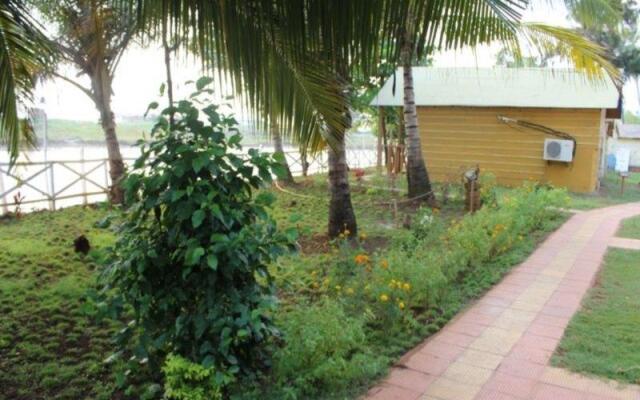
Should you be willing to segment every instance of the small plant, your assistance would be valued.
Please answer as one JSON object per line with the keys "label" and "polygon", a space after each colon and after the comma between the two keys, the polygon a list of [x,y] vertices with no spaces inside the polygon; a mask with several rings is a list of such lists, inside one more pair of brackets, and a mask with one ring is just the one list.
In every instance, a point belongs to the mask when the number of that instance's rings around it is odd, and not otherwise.
{"label": "small plant", "polygon": [[18,191],[13,197],[14,202],[15,206],[15,215],[16,219],[20,219],[23,215],[21,207],[21,205],[25,198],[25,196],[23,195]]}
{"label": "small plant", "polygon": [[[209,80],[201,79],[196,84],[198,90],[191,98],[163,111],[152,132],[152,141],[142,148],[142,154],[123,183],[127,206],[115,250],[115,259],[103,274],[104,290],[113,316],[132,319],[118,337],[121,349],[134,349],[134,359],[143,364],[148,362],[157,375],[166,355],[172,353],[187,360],[229,375],[255,375],[269,365],[272,336],[280,336],[271,318],[276,305],[275,290],[267,265],[292,246],[295,232],[280,233],[266,211],[274,199],[267,192],[253,193],[272,180],[272,173],[281,173],[281,161],[251,149],[246,158],[238,154],[241,139],[234,119],[220,114],[216,105],[203,106]],[[175,122],[168,122],[170,114]]]}
{"label": "small plant", "polygon": [[173,400],[221,400],[223,397],[221,388],[230,381],[230,377],[217,371],[212,367],[206,368],[199,364],[194,363],[182,357],[171,354],[166,358],[165,364],[162,369],[165,379],[164,389],[166,398]]}

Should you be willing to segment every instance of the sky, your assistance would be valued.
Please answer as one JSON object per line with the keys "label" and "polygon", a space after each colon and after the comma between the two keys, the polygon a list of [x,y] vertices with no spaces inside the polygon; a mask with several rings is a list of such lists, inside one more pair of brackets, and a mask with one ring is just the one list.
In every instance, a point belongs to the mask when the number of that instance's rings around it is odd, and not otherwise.
{"label": "sky", "polygon": [[[163,54],[159,45],[152,45],[146,48],[133,46],[126,52],[119,65],[113,85],[113,108],[117,118],[129,117],[143,115],[150,101],[162,101],[159,97],[159,88],[165,77]],[[36,91],[39,107],[44,108],[49,118],[81,120],[98,120],[98,115],[92,102],[86,95],[70,84],[59,79],[55,79],[40,83]],[[434,58],[434,67],[491,67],[495,65],[495,56],[501,47],[495,45],[460,51],[438,53]],[[198,60],[191,56],[173,63],[173,70],[176,98],[190,94],[190,87],[183,82],[194,80],[203,75]],[[570,26],[566,10],[555,7],[552,11],[546,2],[533,3],[535,5],[524,13],[524,20],[532,22],[541,22],[558,26]],[[635,84],[629,83],[624,87],[625,108],[636,112],[640,109]],[[83,83],[88,86],[88,79],[76,77],[73,68],[64,68],[61,72]],[[220,93],[223,98],[227,93]],[[237,112],[241,111],[236,107]]]}

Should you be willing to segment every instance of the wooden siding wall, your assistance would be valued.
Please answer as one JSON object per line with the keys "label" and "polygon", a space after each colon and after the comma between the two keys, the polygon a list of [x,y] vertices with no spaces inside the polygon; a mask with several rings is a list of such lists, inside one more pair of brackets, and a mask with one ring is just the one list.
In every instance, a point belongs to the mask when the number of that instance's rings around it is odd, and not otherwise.
{"label": "wooden siding wall", "polygon": [[[459,181],[462,172],[476,165],[483,171],[495,174],[500,184],[511,186],[519,185],[526,180],[545,182],[568,187],[571,191],[588,192],[596,190],[599,150],[599,138],[601,126],[601,109],[491,108],[467,107],[418,107],[418,115],[424,157],[432,179],[436,181]],[[543,160],[543,139],[551,137],[539,132],[507,125],[497,120],[499,115],[540,124],[573,135],[577,141],[576,156],[573,163],[550,163]]]}

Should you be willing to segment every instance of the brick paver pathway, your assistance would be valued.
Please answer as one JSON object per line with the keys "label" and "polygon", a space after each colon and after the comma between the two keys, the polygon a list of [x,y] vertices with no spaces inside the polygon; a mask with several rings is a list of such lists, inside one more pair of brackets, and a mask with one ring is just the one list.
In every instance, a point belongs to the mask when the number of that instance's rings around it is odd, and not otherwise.
{"label": "brick paver pathway", "polygon": [[498,284],[476,303],[449,323],[438,333],[404,356],[386,379],[365,396],[365,400],[459,400],[484,399],[507,400],[530,399],[538,400],[609,399],[640,400],[640,387],[588,378],[549,366],[548,362],[573,314],[577,311],[584,295],[592,284],[608,246],[634,248],[640,241],[613,239],[621,220],[640,213],[640,202],[580,213],[574,216],[555,232],[523,263],[515,268]]}

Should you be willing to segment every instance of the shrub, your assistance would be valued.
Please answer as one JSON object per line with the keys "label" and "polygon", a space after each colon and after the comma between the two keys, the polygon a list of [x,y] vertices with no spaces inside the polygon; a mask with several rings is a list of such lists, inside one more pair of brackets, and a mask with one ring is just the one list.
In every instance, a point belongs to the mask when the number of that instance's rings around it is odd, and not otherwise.
{"label": "shrub", "polygon": [[213,367],[206,368],[199,364],[194,363],[182,357],[170,355],[166,359],[165,364],[162,369],[165,379],[164,389],[166,398],[174,400],[222,400],[222,394],[221,387],[227,383],[228,377],[223,374],[217,373]]}
{"label": "shrub", "polygon": [[[253,197],[255,191],[271,180],[272,172],[281,172],[281,164],[271,157],[250,150],[246,159],[232,152],[241,149],[235,119],[219,114],[214,104],[199,109],[207,81],[200,80],[191,101],[180,101],[176,107],[164,110],[153,130],[151,142],[143,150],[123,184],[128,206],[115,249],[115,260],[104,273],[104,292],[110,294],[110,303],[115,314],[133,315],[133,319],[119,337],[120,346],[133,345],[135,358],[141,362],[149,360],[153,370],[157,371],[165,354],[172,353],[203,366],[232,374],[253,374],[269,364],[270,338],[279,334],[271,319],[275,304],[274,287],[267,266],[290,245],[294,232],[280,233],[266,210],[273,200],[265,191]],[[169,115],[175,112],[175,123],[170,126]]]}
{"label": "shrub", "polygon": [[358,382],[363,382],[375,375],[386,365],[386,360],[369,353],[366,348],[366,338],[363,319],[347,315],[340,303],[334,300],[325,299],[315,304],[296,308],[284,314],[279,321],[287,344],[276,354],[274,366],[275,375],[282,387],[294,386],[301,395],[310,396],[329,387],[334,391],[341,391]]}

